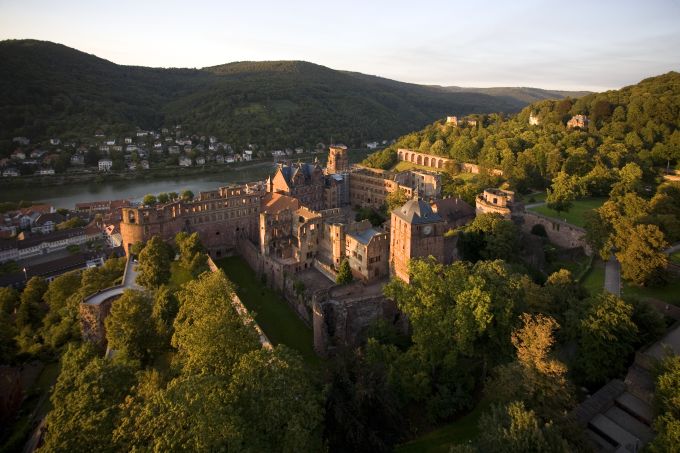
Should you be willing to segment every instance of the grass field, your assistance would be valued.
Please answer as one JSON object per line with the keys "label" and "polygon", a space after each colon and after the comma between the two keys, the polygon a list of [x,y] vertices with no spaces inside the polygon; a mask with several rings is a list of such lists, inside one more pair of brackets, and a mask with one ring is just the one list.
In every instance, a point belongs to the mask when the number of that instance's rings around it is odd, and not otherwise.
{"label": "grass field", "polygon": [[475,438],[479,434],[478,426],[478,422],[482,414],[488,407],[488,403],[482,402],[477,405],[472,412],[456,421],[446,425],[405,444],[398,446],[395,450],[396,453],[448,453],[451,446],[465,443]]}
{"label": "grass field", "polygon": [[670,261],[677,264],[680,264],[680,251],[679,251],[672,253],[669,257]]}
{"label": "grass field", "polygon": [[598,208],[608,199],[604,198],[588,198],[581,200],[575,201],[569,211],[565,212],[558,212],[549,208],[544,205],[531,208],[529,210],[549,217],[558,219],[583,228],[585,220],[584,217],[585,213]]}
{"label": "grass field", "polygon": [[265,286],[255,273],[241,257],[228,257],[215,262],[224,271],[226,275],[236,286],[237,294],[245,306],[255,314],[254,318],[273,344],[284,344],[300,352],[306,362],[315,366],[319,364],[320,360],[313,350],[313,339],[311,329],[302,322],[288,305],[279,293]]}
{"label": "grass field", "polygon": [[680,307],[680,278],[676,278],[665,286],[653,287],[638,287],[625,282],[622,291],[622,295],[628,295],[637,297],[642,300],[649,299],[656,299]]}
{"label": "grass field", "polygon": [[587,273],[582,282],[583,286],[587,289],[589,293],[593,294],[597,294],[603,290],[604,282],[604,263],[599,259],[595,259],[589,272]]}

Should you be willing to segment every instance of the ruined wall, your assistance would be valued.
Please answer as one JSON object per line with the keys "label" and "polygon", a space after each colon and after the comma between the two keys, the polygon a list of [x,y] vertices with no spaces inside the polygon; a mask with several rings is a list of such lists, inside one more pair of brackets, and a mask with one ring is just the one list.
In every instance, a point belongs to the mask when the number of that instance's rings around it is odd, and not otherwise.
{"label": "ruined wall", "polygon": [[103,350],[106,348],[106,341],[105,320],[111,310],[113,302],[121,296],[117,295],[106,300],[98,304],[79,303],[79,309],[81,328],[81,333],[84,341],[90,341]]}
{"label": "ruined wall", "polygon": [[347,346],[357,346],[365,340],[369,328],[379,319],[383,319],[391,323],[400,329],[404,328],[405,322],[397,308],[396,303],[380,295],[370,297],[363,297],[355,299],[345,300],[326,299],[322,297],[315,301],[313,307],[313,323],[314,345],[315,351],[321,356],[325,357],[331,354],[340,347]]}
{"label": "ruined wall", "polygon": [[521,230],[526,233],[530,233],[533,227],[538,224],[543,225],[547,234],[549,240],[556,245],[567,249],[581,247],[589,257],[593,253],[585,239],[585,235],[586,231],[584,229],[559,220],[547,217],[531,211],[525,211],[519,217]]}

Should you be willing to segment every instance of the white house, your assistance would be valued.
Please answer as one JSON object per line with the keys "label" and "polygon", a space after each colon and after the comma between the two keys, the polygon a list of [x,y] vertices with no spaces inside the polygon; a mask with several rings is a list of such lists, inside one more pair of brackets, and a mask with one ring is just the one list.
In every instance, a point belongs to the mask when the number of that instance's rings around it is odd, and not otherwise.
{"label": "white house", "polygon": [[220,154],[216,154],[218,155],[215,155],[215,162],[219,164],[223,164],[225,162],[224,155]]}
{"label": "white house", "polygon": [[132,138],[130,137],[125,137],[124,142],[125,140],[125,144],[131,144],[132,142]]}
{"label": "white house", "polygon": [[251,150],[244,150],[243,153],[243,160],[246,161],[251,161],[253,157],[253,151]]}
{"label": "white house", "polygon": [[55,170],[53,168],[49,167],[45,168],[42,168],[37,171],[37,174],[40,175],[53,175],[55,174]]}
{"label": "white house", "polygon": [[15,168],[10,167],[3,170],[2,175],[4,177],[16,177],[20,176],[20,175],[19,171]]}
{"label": "white house", "polygon": [[13,143],[17,143],[21,145],[27,145],[31,142],[30,141],[28,138],[24,137],[14,137],[12,140]]}
{"label": "white house", "polygon": [[105,158],[104,159],[100,159],[98,162],[98,167],[99,171],[110,171],[113,165],[113,163],[111,159]]}
{"label": "white house", "polygon": [[189,167],[192,166],[192,160],[190,157],[186,156],[180,156],[179,161],[179,166],[185,167]]}
{"label": "white house", "polygon": [[205,165],[206,161],[206,160],[203,156],[200,156],[196,157],[196,164],[199,165]]}
{"label": "white house", "polygon": [[377,141],[373,141],[366,144],[366,146],[367,148],[372,150],[376,149],[379,145],[379,144]]}
{"label": "white house", "polygon": [[116,144],[116,140],[114,139],[110,139],[105,142],[106,145],[112,146]]}
{"label": "white house", "polygon": [[56,146],[60,144],[61,142],[62,141],[58,138],[51,138],[50,140],[50,144]]}
{"label": "white house", "polygon": [[81,154],[73,154],[70,158],[70,163],[73,165],[84,165],[84,156]]}

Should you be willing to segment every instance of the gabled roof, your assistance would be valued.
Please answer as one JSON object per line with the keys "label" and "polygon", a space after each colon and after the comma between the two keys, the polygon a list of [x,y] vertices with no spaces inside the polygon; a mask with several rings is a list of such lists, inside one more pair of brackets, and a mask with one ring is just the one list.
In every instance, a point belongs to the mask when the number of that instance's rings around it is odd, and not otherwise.
{"label": "gabled roof", "polygon": [[439,199],[434,202],[434,208],[437,214],[438,214],[446,221],[452,223],[460,219],[468,217],[475,217],[475,209],[465,201],[459,198],[448,198],[446,199]]}
{"label": "gabled roof", "polygon": [[405,221],[411,224],[428,224],[442,221],[442,217],[433,211],[429,204],[422,200],[411,199],[401,207],[393,210],[393,213]]}
{"label": "gabled roof", "polygon": [[295,198],[277,193],[268,193],[262,198],[261,205],[261,212],[272,213],[277,213],[287,209],[294,211],[299,208],[299,201]]}

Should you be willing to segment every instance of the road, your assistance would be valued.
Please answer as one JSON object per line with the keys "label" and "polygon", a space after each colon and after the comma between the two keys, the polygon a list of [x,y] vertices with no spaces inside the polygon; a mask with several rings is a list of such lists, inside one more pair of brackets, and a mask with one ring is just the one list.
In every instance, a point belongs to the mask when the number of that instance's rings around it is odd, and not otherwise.
{"label": "road", "polygon": [[612,253],[609,260],[605,263],[605,267],[604,290],[619,297],[620,297],[621,293],[621,283],[620,264],[613,253]]}

